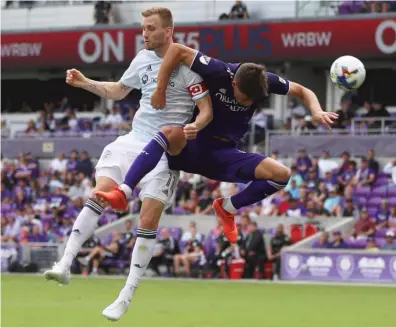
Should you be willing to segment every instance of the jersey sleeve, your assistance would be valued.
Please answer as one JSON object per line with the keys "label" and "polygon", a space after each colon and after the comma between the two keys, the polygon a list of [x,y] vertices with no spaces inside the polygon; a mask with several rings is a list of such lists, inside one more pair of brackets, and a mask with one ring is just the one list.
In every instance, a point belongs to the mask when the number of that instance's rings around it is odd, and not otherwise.
{"label": "jersey sleeve", "polygon": [[289,91],[290,87],[290,81],[287,80],[273,73],[269,72],[267,73],[268,79],[268,84],[269,90],[268,88],[269,93],[271,93],[281,95],[287,95]]}
{"label": "jersey sleeve", "polygon": [[234,75],[240,64],[226,63],[221,61],[217,59],[209,57],[199,51],[197,51],[193,62],[190,69],[195,72],[201,76],[205,79],[211,79],[209,78],[218,79],[224,77],[230,78],[229,77],[233,78]]}
{"label": "jersey sleeve", "polygon": [[188,69],[186,69],[185,77],[184,75],[186,87],[190,94],[193,101],[197,101],[202,98],[209,94],[209,91],[201,76],[200,76],[194,72]]}
{"label": "jersey sleeve", "polygon": [[120,81],[126,86],[133,89],[141,89],[140,77],[139,76],[139,71],[138,69],[140,65],[140,58],[139,53],[132,61],[130,65],[121,78]]}

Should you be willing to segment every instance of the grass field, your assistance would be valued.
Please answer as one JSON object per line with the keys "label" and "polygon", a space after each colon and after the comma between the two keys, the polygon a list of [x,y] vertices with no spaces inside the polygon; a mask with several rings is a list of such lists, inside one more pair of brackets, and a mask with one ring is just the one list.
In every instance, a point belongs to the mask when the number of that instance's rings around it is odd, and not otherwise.
{"label": "grass field", "polygon": [[153,280],[143,281],[127,314],[118,323],[111,323],[101,316],[101,311],[116,298],[120,289],[124,283],[124,279],[106,279],[74,278],[69,286],[59,286],[38,276],[19,276],[3,275],[1,279],[2,284],[1,327],[20,326],[62,327],[69,326],[91,327],[160,326],[172,327],[185,326],[236,327],[281,326],[308,326],[313,327],[328,326],[396,326],[396,288],[372,287],[272,284],[252,283],[235,283],[203,281]]}

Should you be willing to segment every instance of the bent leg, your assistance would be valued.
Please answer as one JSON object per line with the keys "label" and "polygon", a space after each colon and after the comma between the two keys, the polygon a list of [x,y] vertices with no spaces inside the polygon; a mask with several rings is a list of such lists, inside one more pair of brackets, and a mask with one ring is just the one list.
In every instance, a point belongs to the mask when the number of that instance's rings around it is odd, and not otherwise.
{"label": "bent leg", "polygon": [[182,127],[174,126],[167,126],[162,128],[160,132],[151,140],[137,157],[129,169],[125,177],[124,183],[120,187],[124,192],[127,198],[131,197],[132,191],[143,178],[146,175],[156,167],[164,153],[168,151],[172,155],[178,155],[186,144],[186,139],[185,139]]}

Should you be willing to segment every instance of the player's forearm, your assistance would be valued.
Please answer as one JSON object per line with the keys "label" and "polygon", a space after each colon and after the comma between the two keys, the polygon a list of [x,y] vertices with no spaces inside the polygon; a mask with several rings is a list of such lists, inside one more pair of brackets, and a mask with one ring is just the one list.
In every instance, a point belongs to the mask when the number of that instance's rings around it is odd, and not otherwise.
{"label": "player's forearm", "polygon": [[206,95],[203,99],[198,100],[197,103],[199,111],[199,113],[196,118],[195,122],[194,122],[199,132],[203,129],[212,121],[213,117],[213,110],[210,95]]}
{"label": "player's forearm", "polygon": [[321,112],[323,111],[320,104],[318,99],[314,92],[307,88],[304,88],[301,94],[301,98],[305,106],[309,108],[312,114],[316,113]]}
{"label": "player's forearm", "polygon": [[86,83],[82,87],[82,88],[99,96],[105,98],[115,100],[119,100],[124,98],[131,89],[127,87],[120,82],[106,82],[98,81],[87,79]]}
{"label": "player's forearm", "polygon": [[159,73],[158,74],[157,90],[166,91],[172,72],[180,65],[182,57],[182,51],[178,44],[171,44],[166,53],[161,64]]}

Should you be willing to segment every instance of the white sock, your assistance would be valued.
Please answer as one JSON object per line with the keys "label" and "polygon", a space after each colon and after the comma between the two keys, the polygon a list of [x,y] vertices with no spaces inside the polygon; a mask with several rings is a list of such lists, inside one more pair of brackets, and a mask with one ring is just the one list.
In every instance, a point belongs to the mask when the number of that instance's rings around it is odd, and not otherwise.
{"label": "white sock", "polygon": [[84,207],[78,216],[73,226],[71,235],[68,240],[64,254],[60,262],[64,266],[69,269],[71,265],[73,260],[76,256],[82,247],[86,240],[90,238],[94,232],[96,228],[100,217],[104,210],[104,208],[97,203],[93,199],[88,199],[84,206]]}
{"label": "white sock", "polygon": [[232,214],[237,213],[237,210],[232,203],[231,199],[229,196],[228,198],[224,198],[223,203],[223,208],[228,212]]}
{"label": "white sock", "polygon": [[156,230],[143,229],[139,228],[137,231],[137,237],[135,245],[133,250],[129,274],[126,283],[126,285],[120,293],[119,298],[121,299],[130,301],[151,260],[156,242]]}
{"label": "white sock", "polygon": [[125,194],[127,199],[129,199],[130,198],[132,194],[132,190],[129,186],[125,184],[122,184],[121,183],[120,188]]}

